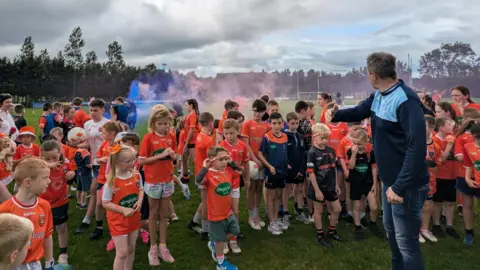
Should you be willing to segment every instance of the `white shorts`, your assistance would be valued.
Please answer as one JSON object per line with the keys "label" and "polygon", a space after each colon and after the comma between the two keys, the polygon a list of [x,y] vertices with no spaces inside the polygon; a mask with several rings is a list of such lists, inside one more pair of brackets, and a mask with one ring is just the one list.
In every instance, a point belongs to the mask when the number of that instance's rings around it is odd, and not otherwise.
{"label": "white shorts", "polygon": [[234,188],[236,189],[232,189],[231,193],[231,197],[235,199],[239,199],[240,197],[240,188]]}
{"label": "white shorts", "polygon": [[144,186],[144,191],[147,196],[153,199],[160,199],[167,198],[173,195],[174,191],[174,181],[169,182],[165,183],[151,184],[146,182]]}
{"label": "white shorts", "polygon": [[11,175],[1,180],[0,181],[6,186],[7,186],[12,182],[14,178],[13,179],[13,175]]}
{"label": "white shorts", "polygon": [[256,178],[252,180],[265,180],[266,178],[266,176],[265,169],[260,169],[258,174]]}
{"label": "white shorts", "polygon": [[41,261],[34,261],[36,262],[32,262],[21,264],[20,266],[14,267],[13,266],[12,270],[42,270],[42,266],[40,262]]}

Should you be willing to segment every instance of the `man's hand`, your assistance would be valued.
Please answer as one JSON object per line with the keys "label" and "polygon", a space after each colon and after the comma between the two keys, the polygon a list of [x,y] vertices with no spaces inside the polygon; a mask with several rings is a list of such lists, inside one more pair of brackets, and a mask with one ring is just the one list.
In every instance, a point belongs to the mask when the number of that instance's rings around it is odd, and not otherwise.
{"label": "man's hand", "polygon": [[325,114],[325,121],[327,122],[331,122],[334,117],[336,113],[339,109],[338,105],[336,105],[332,108],[327,110]]}
{"label": "man's hand", "polygon": [[398,195],[394,192],[393,191],[391,187],[389,187],[386,192],[387,200],[389,203],[394,204],[399,204],[404,202],[403,198]]}

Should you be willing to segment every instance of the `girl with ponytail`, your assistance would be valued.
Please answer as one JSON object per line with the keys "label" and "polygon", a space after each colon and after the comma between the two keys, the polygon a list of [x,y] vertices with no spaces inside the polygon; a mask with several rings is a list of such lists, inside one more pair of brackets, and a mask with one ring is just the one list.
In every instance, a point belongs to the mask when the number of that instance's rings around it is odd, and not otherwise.
{"label": "girl with ponytail", "polygon": [[141,178],[139,173],[133,169],[136,161],[136,153],[134,149],[125,145],[115,144],[109,148],[110,155],[106,172],[106,183],[103,188],[102,201],[103,206],[107,211],[107,218],[108,224],[112,238],[115,244],[116,252],[113,267],[114,270],[133,269],[136,242],[141,224],[140,223],[140,210],[144,196]]}
{"label": "girl with ponytail", "polygon": [[182,155],[182,170],[183,174],[182,181],[183,183],[189,182],[188,163],[189,157],[194,163],[195,157],[195,146],[196,138],[199,132],[198,119],[200,113],[199,112],[198,102],[194,99],[190,99],[186,101],[186,106],[188,113],[187,117],[185,119],[185,124],[184,128],[186,136],[185,142],[185,146]]}

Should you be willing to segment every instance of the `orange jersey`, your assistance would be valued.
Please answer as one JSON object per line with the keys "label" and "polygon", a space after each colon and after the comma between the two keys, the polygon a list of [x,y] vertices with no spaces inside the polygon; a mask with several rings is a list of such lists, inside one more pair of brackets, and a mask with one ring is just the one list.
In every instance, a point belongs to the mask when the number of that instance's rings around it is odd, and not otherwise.
{"label": "orange jersey", "polygon": [[[6,169],[7,163],[5,161],[1,161],[0,164],[0,181],[8,178],[9,179],[11,179],[13,177],[12,170],[8,170]],[[12,180],[8,180],[10,181]]]}
{"label": "orange jersey", "polygon": [[196,113],[194,112],[192,112],[186,117],[185,122],[185,126],[184,128],[186,135],[185,139],[187,139],[189,133],[192,128],[194,129],[194,131],[193,135],[187,143],[188,144],[195,144],[196,140],[196,136],[198,135],[200,131],[199,132],[198,120],[197,122],[198,117]]}
{"label": "orange jersey", "polygon": [[53,221],[51,207],[49,203],[45,200],[37,197],[35,204],[28,206],[24,205],[16,199],[16,195],[11,198],[0,205],[0,213],[8,213],[27,218],[32,222],[34,227],[27,255],[23,263],[26,263],[40,261],[44,256],[44,239],[52,236],[53,232]]}
{"label": "orange jersey", "polygon": [[85,119],[87,115],[85,111],[81,109],[79,109],[75,111],[74,122],[75,126],[83,128],[85,121],[86,123]]}
{"label": "orange jersey", "polygon": [[429,185],[430,189],[429,195],[432,195],[436,193],[436,185],[437,171],[439,167],[441,164],[440,157],[441,159],[441,148],[438,144],[433,141],[429,144],[427,144],[427,154],[426,159],[430,177]]}
{"label": "orange jersey", "polygon": [[64,144],[62,144],[62,146],[63,150],[62,150],[64,157],[65,158],[70,161],[69,166],[70,166],[70,170],[75,171],[78,169],[74,160],[75,154],[77,149]]}
{"label": "orange jersey", "polygon": [[[224,140],[219,143],[219,145],[225,148],[228,152],[231,157],[232,161],[234,161],[238,166],[242,166],[243,162],[248,162],[250,159],[248,148],[245,142],[238,140],[237,141],[236,145],[231,144],[225,140]],[[240,187],[240,175],[238,176],[234,176],[232,180],[232,189],[235,189]]]}
{"label": "orange jersey", "polygon": [[22,144],[18,145],[16,149],[16,152],[13,158],[15,160],[19,160],[28,155],[38,157],[40,156],[40,149],[38,145],[33,143],[32,143],[31,147],[26,147]]}
{"label": "orange jersey", "polygon": [[[474,142],[473,136],[469,133],[464,133],[456,138],[455,144],[454,147],[454,152],[455,158],[462,157],[463,157],[464,153],[464,147],[467,143]],[[463,164],[463,162],[457,161],[455,161],[455,166],[457,174],[457,177],[465,177],[465,168]]]}
{"label": "orange jersey", "polygon": [[50,178],[51,182],[48,187],[45,193],[41,194],[39,197],[49,202],[52,208],[56,208],[64,205],[68,203],[69,199],[68,198],[68,187],[66,181],[66,174],[69,170],[68,166],[64,165],[59,168],[50,168]]}
{"label": "orange jersey", "polygon": [[[474,108],[478,110],[480,110],[480,104],[472,103],[467,104],[464,108]],[[462,116],[462,115],[456,105],[457,104],[452,103],[451,105],[455,112],[457,116],[458,118],[458,116]]]}
{"label": "orange jersey", "polygon": [[322,110],[320,114],[319,123],[324,123],[326,122],[325,117],[326,109],[326,105]]}
{"label": "orange jersey", "polygon": [[[176,151],[176,136],[168,132],[167,135],[160,135],[153,131],[146,134],[143,138],[141,145],[139,154],[139,158],[146,158],[161,154],[165,149],[170,148],[174,151]],[[145,175],[145,182],[152,184],[160,183],[164,183],[171,182],[173,178],[173,160],[169,157],[164,158],[149,164],[144,165],[143,168]]]}
{"label": "orange jersey", "polygon": [[[455,180],[456,178],[457,173],[455,170],[455,163],[453,153],[453,148],[452,150],[449,154],[446,160],[442,160],[442,164],[439,167],[437,173],[437,178],[447,180]],[[440,138],[437,133],[437,135],[433,137],[434,142],[438,144],[440,146],[442,153],[444,152],[446,148],[448,143],[446,139],[444,139]]]}
{"label": "orange jersey", "polygon": [[[127,179],[116,178],[113,183],[113,187],[108,186],[108,184],[104,186],[104,190],[105,196],[102,195],[102,202],[110,202],[123,207],[132,208],[138,200],[139,192],[143,189],[141,185],[141,178],[139,173],[133,173],[131,177]],[[128,234],[136,230],[140,229],[140,223],[141,215],[140,211],[135,212],[132,216],[126,217],[122,214],[113,211],[107,210],[107,217],[109,229],[112,236],[119,236]]]}
{"label": "orange jersey", "polygon": [[329,129],[330,129],[331,133],[328,139],[328,146],[332,147],[333,149],[337,149],[341,139],[345,137],[348,132],[348,127],[346,123],[342,122],[338,123],[332,123],[326,124]]}
{"label": "orange jersey", "polygon": [[248,138],[249,142],[249,146],[250,146],[254,154],[257,155],[259,151],[261,144],[262,141],[266,133],[271,130],[271,128],[269,124],[264,122],[259,123],[253,120],[249,120],[242,124],[242,130],[241,134],[243,138]]}
{"label": "orange jersey", "polygon": [[344,159],[348,164],[348,158],[347,151],[351,148],[353,144],[352,141],[347,137],[349,136],[344,136],[340,141],[336,149],[335,148],[336,154],[338,159]]}
{"label": "orange jersey", "polygon": [[467,167],[472,168],[474,172],[475,183],[476,182],[480,184],[480,147],[476,146],[476,142],[470,142],[472,143],[467,143],[464,148],[464,166]]}
{"label": "orange jersey", "polygon": [[[104,141],[101,145],[96,154],[97,159],[105,157],[109,157],[110,153],[110,144],[108,141]],[[106,172],[107,162],[98,162],[100,165],[97,179],[97,183],[104,184],[106,183]]]}
{"label": "orange jersey", "polygon": [[224,171],[218,171],[211,168],[207,172],[203,181],[201,184],[206,187],[207,193],[207,199],[208,221],[219,221],[227,219],[232,213],[231,206],[231,192],[232,188],[231,183],[233,176],[239,176],[239,173],[235,171],[228,166]]}
{"label": "orange jersey", "polygon": [[182,155],[184,149],[186,137],[185,130],[181,130],[179,136],[178,148],[177,153],[180,155]]}
{"label": "orange jersey", "polygon": [[208,151],[211,147],[215,145],[214,141],[211,136],[208,135],[202,132],[198,134],[195,144],[195,175],[197,175],[201,168],[202,168],[204,160],[207,159],[208,155],[207,156]]}

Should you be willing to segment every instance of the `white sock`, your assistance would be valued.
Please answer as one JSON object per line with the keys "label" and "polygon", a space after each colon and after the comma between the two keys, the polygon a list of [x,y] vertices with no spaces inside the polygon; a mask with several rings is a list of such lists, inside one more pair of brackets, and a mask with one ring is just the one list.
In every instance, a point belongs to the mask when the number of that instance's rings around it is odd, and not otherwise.
{"label": "white sock", "polygon": [[198,212],[196,212],[193,219],[193,222],[198,223],[196,224],[200,223],[201,219],[201,214]]}
{"label": "white sock", "polygon": [[254,216],[255,217],[259,217],[259,213],[258,208],[254,208],[253,212]]}
{"label": "white sock", "polygon": [[352,211],[348,211],[348,214],[349,216],[353,216],[353,212]]}
{"label": "white sock", "polygon": [[90,224],[91,222],[91,217],[89,216],[85,216],[82,222],[83,223]]}
{"label": "white sock", "polygon": [[361,212],[360,215],[360,219],[363,219],[365,216],[365,212]]}

